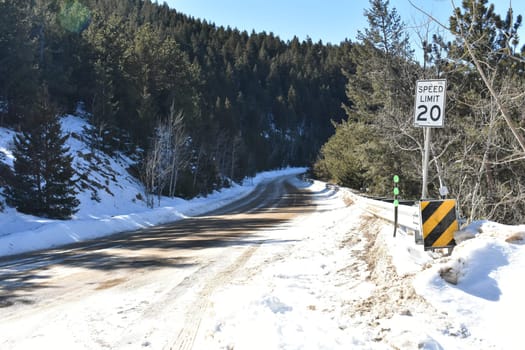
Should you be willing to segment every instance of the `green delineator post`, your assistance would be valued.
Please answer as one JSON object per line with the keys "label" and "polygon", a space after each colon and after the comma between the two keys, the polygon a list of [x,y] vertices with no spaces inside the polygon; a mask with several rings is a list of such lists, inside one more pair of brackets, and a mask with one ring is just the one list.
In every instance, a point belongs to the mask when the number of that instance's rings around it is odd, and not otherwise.
{"label": "green delineator post", "polygon": [[399,180],[399,176],[395,174],[393,178],[394,186],[393,192],[394,196],[393,204],[394,206],[394,230],[393,237],[396,237],[397,224],[398,220],[398,209],[399,203],[398,196],[400,192],[398,186]]}

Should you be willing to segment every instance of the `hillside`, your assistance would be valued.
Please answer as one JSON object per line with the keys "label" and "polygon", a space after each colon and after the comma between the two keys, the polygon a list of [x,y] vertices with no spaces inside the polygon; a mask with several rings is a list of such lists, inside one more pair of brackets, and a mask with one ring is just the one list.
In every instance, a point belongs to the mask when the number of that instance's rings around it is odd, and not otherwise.
{"label": "hillside", "polygon": [[238,180],[261,171],[287,166],[307,166],[314,161],[321,146],[334,131],[330,120],[339,121],[345,116],[340,104],[348,102],[344,92],[346,80],[341,70],[352,67],[347,53],[352,45],[348,41],[335,46],[294,39],[286,43],[273,33],[249,33],[217,26],[179,13],[175,10],[148,0],[57,0],[47,6],[43,3],[27,6],[26,1],[8,1],[0,3],[0,61],[5,62],[0,69],[0,106],[0,126],[18,128],[33,110],[35,102],[44,89],[48,92],[50,103],[62,112],[74,113],[75,106],[81,101],[92,116],[92,123],[102,131],[104,148],[116,151],[132,151],[136,148],[148,149],[159,123],[165,122],[172,113],[184,118],[180,129],[187,140],[184,145],[186,164],[179,173],[180,180],[176,191],[179,196],[188,198],[216,190],[227,179]]}
{"label": "hillside", "polygon": [[[156,183],[144,181],[151,196],[162,194],[186,198],[209,194],[229,184],[262,171],[289,166],[312,166],[315,177],[383,197],[391,193],[391,176],[399,175],[401,196],[408,199],[440,196],[440,189],[446,187],[450,197],[457,198],[463,216],[472,221],[481,218],[516,225],[525,219],[524,152],[523,84],[525,64],[518,34],[523,18],[508,7],[496,8],[487,1],[464,1],[447,25],[451,35],[444,36],[429,26],[426,36],[410,37],[414,28],[407,25],[389,1],[372,0],[365,13],[369,26],[357,34],[355,42],[345,41],[335,45],[294,38],[285,42],[273,33],[240,31],[183,15],[165,4],[144,0],[55,0],[51,1],[6,0],[0,3],[0,127],[18,130],[39,124],[39,104],[51,105],[57,114],[71,113],[82,102],[98,135],[97,145],[108,154],[141,154],[142,165],[155,158],[155,152],[169,133],[171,159],[158,162],[171,168],[149,170],[149,174],[170,174]],[[446,79],[446,109],[430,116],[446,121],[442,128],[435,128],[430,141],[423,129],[414,126],[414,91],[418,79]],[[97,192],[112,191],[106,184],[82,179],[85,187]],[[430,153],[428,165],[422,163],[423,156]],[[146,167],[135,177],[145,179]],[[421,174],[428,173],[424,190]],[[410,46],[416,42],[423,55]],[[0,183],[7,181],[0,173]],[[423,56],[423,63],[414,59]]]}
{"label": "hillside", "polygon": [[[71,220],[64,221],[41,218],[19,213],[14,209],[4,205],[5,198],[0,190],[0,202],[5,207],[0,214],[0,256],[56,246],[102,236],[118,232],[138,229],[166,222],[177,220],[186,216],[208,211],[249,193],[257,183],[268,177],[276,176],[283,173],[297,173],[306,170],[301,168],[262,173],[253,178],[246,179],[244,186],[236,184],[231,188],[202,197],[198,197],[191,200],[163,197],[154,209],[148,208],[144,199],[144,188],[138,180],[128,173],[128,169],[135,165],[135,161],[119,152],[112,156],[91,147],[86,141],[90,126],[83,111],[78,111],[78,115],[66,115],[60,118],[63,134],[68,135],[67,144],[74,159],[73,163],[77,179],[76,188],[78,192],[77,197],[81,203],[78,211]],[[12,142],[15,131],[0,127],[0,164],[12,167]]]}

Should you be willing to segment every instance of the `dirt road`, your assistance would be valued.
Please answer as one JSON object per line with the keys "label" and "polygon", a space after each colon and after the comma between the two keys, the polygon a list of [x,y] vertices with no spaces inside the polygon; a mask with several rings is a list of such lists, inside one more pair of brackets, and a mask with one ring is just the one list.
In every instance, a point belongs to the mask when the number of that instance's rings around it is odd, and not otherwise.
{"label": "dirt road", "polygon": [[[118,348],[156,348],[191,349],[203,312],[207,306],[207,296],[241,270],[244,264],[266,239],[258,233],[273,229],[295,217],[315,210],[311,193],[297,189],[290,184],[286,176],[260,185],[249,196],[227,206],[202,216],[188,219],[150,229],[127,233],[52,250],[23,255],[0,260],[0,349],[61,348],[65,345],[74,344],[83,349]],[[166,339],[162,344],[149,344],[152,339]]]}

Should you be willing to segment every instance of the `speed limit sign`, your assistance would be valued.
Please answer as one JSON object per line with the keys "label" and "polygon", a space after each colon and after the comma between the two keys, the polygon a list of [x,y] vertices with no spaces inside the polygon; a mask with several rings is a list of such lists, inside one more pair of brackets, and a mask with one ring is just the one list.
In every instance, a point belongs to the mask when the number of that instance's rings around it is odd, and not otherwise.
{"label": "speed limit sign", "polygon": [[440,128],[444,127],[445,108],[446,90],[446,79],[436,79],[434,80],[421,80],[417,81],[416,86],[415,112],[414,121],[414,125],[417,127],[433,127]]}

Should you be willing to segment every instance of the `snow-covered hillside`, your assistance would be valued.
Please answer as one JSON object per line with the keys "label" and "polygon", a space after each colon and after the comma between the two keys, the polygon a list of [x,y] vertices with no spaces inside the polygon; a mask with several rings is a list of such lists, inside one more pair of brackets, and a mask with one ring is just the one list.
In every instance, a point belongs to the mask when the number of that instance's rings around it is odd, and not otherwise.
{"label": "snow-covered hillside", "polygon": [[[18,213],[15,209],[6,206],[0,215],[0,256],[9,255],[71,243],[119,232],[137,229],[180,219],[219,207],[250,192],[258,183],[266,178],[288,173],[299,173],[305,170],[301,168],[262,173],[254,178],[246,179],[243,186],[235,185],[231,188],[210,195],[205,198],[196,198],[189,201],[178,198],[162,198],[159,206],[154,209],[149,209],[143,200],[144,196],[142,185],[128,173],[128,168],[133,164],[132,160],[122,154],[111,157],[99,150],[90,148],[86,142],[85,131],[90,126],[83,117],[68,115],[61,118],[62,132],[69,135],[67,142],[70,152],[74,156],[73,165],[79,177],[77,197],[81,203],[78,211],[71,220],[64,221],[46,219]],[[12,167],[13,159],[11,150],[14,132],[0,127],[0,161]],[[4,201],[0,193],[0,201]]]}

